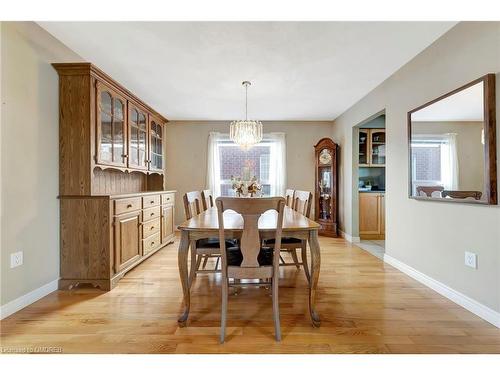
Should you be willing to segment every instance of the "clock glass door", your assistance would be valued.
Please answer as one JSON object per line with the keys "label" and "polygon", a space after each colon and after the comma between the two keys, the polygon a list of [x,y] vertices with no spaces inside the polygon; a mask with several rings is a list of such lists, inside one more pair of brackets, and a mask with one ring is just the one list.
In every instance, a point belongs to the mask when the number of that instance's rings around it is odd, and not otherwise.
{"label": "clock glass door", "polygon": [[319,171],[318,175],[320,180],[318,181],[320,194],[319,199],[319,219],[327,220],[331,218],[332,211],[331,210],[331,202],[332,174],[330,166],[323,166],[319,167]]}

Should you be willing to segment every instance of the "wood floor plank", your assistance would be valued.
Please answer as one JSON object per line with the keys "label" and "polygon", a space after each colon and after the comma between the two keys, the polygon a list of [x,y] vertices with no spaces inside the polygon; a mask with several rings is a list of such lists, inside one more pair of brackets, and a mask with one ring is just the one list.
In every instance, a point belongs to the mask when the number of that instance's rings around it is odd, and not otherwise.
{"label": "wood floor plank", "polygon": [[500,353],[500,330],[364,251],[340,239],[320,238],[322,262],[318,291],[317,306],[322,322],[318,329],[311,326],[307,304],[308,295],[304,273],[292,267],[282,268],[279,293],[283,342],[275,342],[270,292],[264,287],[242,287],[236,296],[232,287],[228,308],[228,322],[226,344],[218,344],[220,317],[220,276],[215,274],[199,275],[195,281],[192,290],[191,311],[187,327],[179,328],[177,319],[181,311],[182,294],[177,267],[177,242],[163,249],[126,275],[111,292],[88,288],[78,288],[71,291],[57,291],[0,322],[0,345],[4,351],[18,348],[57,347],[64,353]]}

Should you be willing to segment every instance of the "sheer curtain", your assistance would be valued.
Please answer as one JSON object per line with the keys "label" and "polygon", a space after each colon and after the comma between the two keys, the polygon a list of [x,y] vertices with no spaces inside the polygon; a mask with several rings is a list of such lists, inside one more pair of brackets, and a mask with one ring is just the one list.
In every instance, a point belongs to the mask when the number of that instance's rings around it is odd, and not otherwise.
{"label": "sheer curtain", "polygon": [[223,140],[227,140],[229,136],[216,132],[210,132],[208,140],[208,148],[207,167],[206,184],[207,188],[211,190],[214,197],[218,197],[221,195],[220,186],[221,186],[220,179],[220,162],[219,155],[218,142]]}
{"label": "sheer curtain", "polygon": [[264,135],[264,139],[271,141],[270,165],[269,178],[271,186],[271,196],[284,196],[286,185],[286,142],[285,133],[269,133]]}
{"label": "sheer curtain", "polygon": [[457,142],[457,134],[453,133],[448,133],[443,136],[443,143],[441,147],[441,178],[445,189],[450,190],[458,190],[459,167],[458,163]]}

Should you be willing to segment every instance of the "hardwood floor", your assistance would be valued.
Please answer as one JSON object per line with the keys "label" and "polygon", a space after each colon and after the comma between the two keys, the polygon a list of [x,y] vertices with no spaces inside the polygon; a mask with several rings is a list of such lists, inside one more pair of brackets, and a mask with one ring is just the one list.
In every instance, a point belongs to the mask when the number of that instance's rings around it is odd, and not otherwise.
{"label": "hardwood floor", "polygon": [[126,275],[112,291],[104,293],[96,289],[82,289],[55,292],[17,313],[1,321],[1,344],[3,351],[22,348],[53,347],[65,353],[500,353],[500,330],[410,278],[366,252],[340,239],[321,237],[322,263],[319,284],[318,309],[322,322],[321,328],[312,328],[307,308],[306,280],[303,272],[291,267],[283,268],[280,291],[282,342],[278,343],[274,341],[271,299],[268,289],[254,287],[242,289],[239,295],[229,296],[227,337],[224,345],[218,343],[220,316],[220,285],[218,276],[211,274],[199,275],[193,286],[191,312],[187,327],[179,328],[177,322],[181,309],[182,294],[177,267],[177,242],[160,251]]}

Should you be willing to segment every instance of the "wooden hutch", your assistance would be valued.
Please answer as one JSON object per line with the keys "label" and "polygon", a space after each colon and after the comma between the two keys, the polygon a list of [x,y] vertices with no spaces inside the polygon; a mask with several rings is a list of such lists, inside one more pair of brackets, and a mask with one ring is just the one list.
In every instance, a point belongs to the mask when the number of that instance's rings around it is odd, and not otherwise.
{"label": "wooden hutch", "polygon": [[59,75],[59,138],[60,244],[60,289],[71,288],[80,283],[88,283],[109,291],[124,274],[173,240],[174,236],[174,211],[175,191],[164,191],[164,127],[168,120],[91,63],[55,63],[54,67]]}

